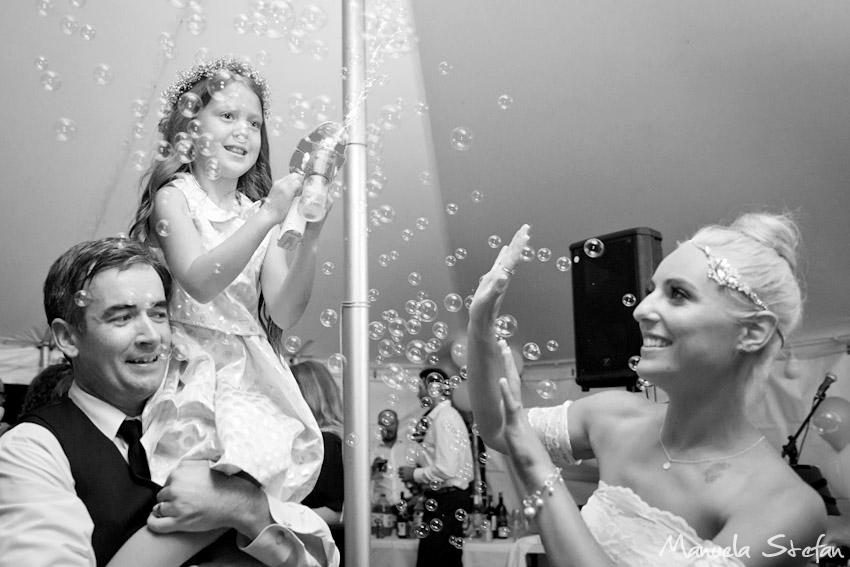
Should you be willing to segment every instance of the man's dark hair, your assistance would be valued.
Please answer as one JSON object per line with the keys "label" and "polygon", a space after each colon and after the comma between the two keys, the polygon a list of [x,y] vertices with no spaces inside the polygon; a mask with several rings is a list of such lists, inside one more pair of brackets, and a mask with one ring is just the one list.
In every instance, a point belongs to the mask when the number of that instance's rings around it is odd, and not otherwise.
{"label": "man's dark hair", "polygon": [[57,317],[64,320],[80,331],[84,331],[85,299],[75,298],[75,294],[85,288],[97,274],[110,269],[124,270],[138,264],[151,266],[158,274],[162,282],[167,300],[170,300],[172,278],[167,268],[146,245],[129,239],[117,237],[108,237],[97,240],[84,242],[72,247],[60,256],[51,266],[44,284],[44,308],[49,326]]}

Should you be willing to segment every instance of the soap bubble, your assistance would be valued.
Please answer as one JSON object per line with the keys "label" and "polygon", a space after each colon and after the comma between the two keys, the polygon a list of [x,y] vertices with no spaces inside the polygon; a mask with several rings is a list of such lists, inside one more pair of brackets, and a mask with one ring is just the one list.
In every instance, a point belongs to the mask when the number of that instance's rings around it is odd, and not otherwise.
{"label": "soap bubble", "polygon": [[413,235],[413,231],[409,229],[404,229],[401,234],[402,240],[409,242],[412,239]]}
{"label": "soap bubble", "polygon": [[628,365],[630,369],[631,370],[636,372],[639,364],[641,360],[641,357],[637,355],[630,357],[628,361]]}
{"label": "soap bubble", "polygon": [[454,267],[457,263],[457,258],[453,255],[449,254],[451,255],[446,256],[445,260],[445,264],[449,267]]}
{"label": "soap bubble", "polygon": [[549,352],[554,352],[558,350],[559,346],[559,342],[553,339],[554,340],[551,340],[547,341],[546,346],[547,350],[551,351]]}
{"label": "soap bubble", "polygon": [[501,238],[497,235],[491,235],[488,239],[488,245],[492,248],[498,248],[501,246],[502,242]]}
{"label": "soap bubble", "polygon": [[61,118],[53,124],[53,130],[57,140],[63,142],[73,140],[77,134],[77,128],[76,124],[72,119],[66,118]]}
{"label": "soap bubble", "polygon": [[538,383],[536,390],[538,395],[543,399],[548,400],[552,398],[557,388],[556,384],[552,381],[548,379],[544,379]]}
{"label": "soap bubble", "polygon": [[495,325],[495,331],[498,336],[502,338],[508,338],[514,335],[517,329],[518,324],[516,319],[512,315],[506,314],[497,318]]}
{"label": "soap bubble", "polygon": [[201,121],[196,118],[191,120],[187,123],[186,130],[190,137],[194,139],[198,139],[203,133],[203,126]]}
{"label": "soap bubble", "polygon": [[453,65],[447,61],[441,61],[438,65],[438,70],[441,74],[445,76],[449,74],[453,69]]}
{"label": "soap bubble", "polygon": [[443,527],[443,521],[438,518],[433,518],[430,522],[429,526],[432,532],[438,532],[442,531]]}
{"label": "soap bubble", "polygon": [[49,68],[49,63],[46,57],[42,56],[38,56],[35,60],[35,64],[36,68],[40,71],[45,71]]}
{"label": "soap bubble", "polygon": [[200,154],[204,156],[211,156],[213,152],[213,148],[215,143],[213,136],[209,133],[204,133],[199,136],[195,143],[197,149]]}
{"label": "soap bubble", "polygon": [[464,248],[457,248],[454,253],[455,257],[459,260],[461,260],[465,259],[468,253],[466,249]]}
{"label": "soap bubble", "polygon": [[439,339],[443,339],[447,338],[449,330],[448,325],[441,321],[433,323],[432,330],[434,336]]}
{"label": "soap bubble", "polygon": [[467,512],[464,508],[459,508],[455,511],[454,516],[457,521],[462,522],[466,520],[467,516]]}
{"label": "soap bubble", "polygon": [[602,256],[605,251],[605,247],[603,242],[597,238],[591,238],[586,240],[583,246],[584,253],[590,258],[596,259]]}
{"label": "soap bubble", "polygon": [[243,13],[236,16],[233,23],[235,31],[239,34],[242,35],[246,34],[250,29],[251,19],[245,14]]}
{"label": "soap bubble", "polygon": [[622,296],[622,301],[623,305],[630,308],[635,306],[637,302],[636,298],[632,293],[628,293]]}
{"label": "soap bubble", "polygon": [[401,121],[401,110],[397,105],[389,104],[382,107],[380,113],[378,121],[382,129],[390,131],[397,129]]}
{"label": "soap bubble", "polygon": [[207,176],[211,181],[215,181],[221,177],[221,167],[219,161],[215,158],[209,158],[206,163],[204,167],[204,171]]}
{"label": "soap bubble", "polygon": [[304,8],[299,18],[299,23],[305,30],[313,32],[319,30],[325,26],[328,20],[328,16],[324,9],[314,3]]}
{"label": "soap bubble", "polygon": [[378,374],[384,383],[389,387],[396,390],[401,390],[405,379],[405,370],[399,365],[394,363],[390,363],[378,370]]}
{"label": "soap bubble", "polygon": [[338,316],[337,312],[333,309],[326,309],[321,312],[320,317],[320,323],[325,327],[331,327],[337,324],[338,320]]}
{"label": "soap bubble", "polygon": [[414,110],[417,114],[421,116],[425,116],[429,110],[429,106],[423,102],[419,102],[414,105]]}
{"label": "soap bubble", "polygon": [[523,355],[527,360],[535,361],[540,359],[541,353],[539,346],[535,342],[530,342],[525,344],[522,350]]}
{"label": "soap bubble", "polygon": [[378,299],[379,295],[379,291],[375,288],[370,288],[368,291],[368,298],[370,302],[374,303]]}
{"label": "soap bubble", "polygon": [[463,127],[457,127],[452,130],[450,137],[450,142],[453,148],[459,151],[466,151],[470,149],[473,143],[474,135],[470,129]]}
{"label": "soap bubble", "polygon": [[195,158],[196,151],[195,146],[191,139],[182,139],[176,143],[175,142],[174,148],[179,160],[183,163],[191,163]]}
{"label": "soap bubble", "polygon": [[349,433],[346,437],[345,439],[346,445],[353,447],[357,445],[359,441],[359,436],[355,433]]}
{"label": "soap bubble", "polygon": [[463,300],[459,294],[455,293],[450,293],[445,296],[444,301],[444,306],[448,312],[458,312],[463,306]]}
{"label": "soap bubble", "polygon": [[456,215],[459,209],[458,205],[455,203],[448,203],[446,206],[446,211],[448,215]]}
{"label": "soap bubble", "polygon": [[541,248],[537,251],[537,259],[541,262],[547,262],[552,258],[552,253],[550,249],[545,247]]}
{"label": "soap bubble", "polygon": [[207,90],[211,97],[217,100],[224,100],[224,90],[233,79],[232,73],[225,69],[219,69],[208,81],[207,86]]}
{"label": "soap bubble", "polygon": [[424,171],[420,172],[419,177],[420,182],[424,185],[430,185],[432,182],[432,174],[427,171]]}
{"label": "soap bubble", "polygon": [[419,217],[416,221],[415,226],[416,224],[416,228],[420,230],[424,230],[428,227],[429,223],[428,219],[424,217]]}
{"label": "soap bubble", "polygon": [[481,452],[478,456],[478,460],[480,464],[485,465],[486,465],[489,459],[489,454],[485,452]]}
{"label": "soap bubble", "polygon": [[407,332],[411,335],[416,335],[420,332],[422,325],[421,321],[417,319],[411,319],[405,322],[405,327]]}
{"label": "soap bubble", "polygon": [[177,104],[177,108],[182,115],[188,118],[194,118],[203,107],[203,104],[200,96],[193,92],[186,92],[179,97]]}
{"label": "soap bubble", "polygon": [[416,537],[420,539],[427,537],[430,533],[430,529],[428,525],[424,523],[420,522],[413,527],[413,532]]}
{"label": "soap bubble", "polygon": [[46,70],[41,77],[41,83],[43,87],[46,91],[55,91],[61,86],[62,82],[60,75],[56,72],[51,70]]}
{"label": "soap bubble", "polygon": [[420,404],[421,408],[426,409],[430,408],[433,404],[433,400],[429,397],[425,397],[420,399]]}
{"label": "soap bubble", "polygon": [[81,307],[85,307],[89,305],[92,301],[91,295],[88,291],[84,290],[78,290],[74,295],[74,302],[77,306]]}
{"label": "soap bubble", "polygon": [[38,0],[35,2],[38,15],[45,17],[53,10],[53,0]]}
{"label": "soap bubble", "polygon": [[317,61],[323,61],[329,53],[329,49],[326,43],[320,39],[311,39],[308,44],[307,48],[308,52],[313,59]]}
{"label": "soap bubble", "polygon": [[470,198],[473,203],[480,204],[484,199],[485,195],[483,191],[479,190],[475,190],[470,194]]}
{"label": "soap bubble", "polygon": [[425,345],[424,341],[418,339],[414,339],[408,343],[405,352],[406,357],[412,364],[420,364],[425,360],[426,356]]}
{"label": "soap bubble", "polygon": [[417,272],[411,272],[408,277],[408,281],[411,286],[416,286],[420,285],[421,281],[421,275]]}
{"label": "soap bubble", "polygon": [[64,34],[70,36],[75,34],[79,28],[79,24],[76,20],[72,15],[66,15],[60,19],[60,28]]}
{"label": "soap bubble", "polygon": [[438,508],[439,507],[437,501],[431,498],[430,498],[425,501],[424,505],[426,510],[430,512],[435,512]]}
{"label": "soap bubble", "polygon": [[223,270],[223,267],[221,263],[214,263],[213,266],[213,272],[216,276],[217,275],[221,274]]}
{"label": "soap bubble", "polygon": [[186,27],[192,35],[199,36],[205,31],[207,23],[204,15],[200,13],[194,12],[187,20]]}
{"label": "soap bubble", "polygon": [[143,139],[146,135],[144,122],[135,122],[132,126],[132,134],[135,139]]}
{"label": "soap bubble", "polygon": [[503,95],[499,96],[497,100],[497,104],[503,111],[511,107],[514,101],[513,97],[504,93]]}
{"label": "soap bubble", "polygon": [[438,309],[436,304],[433,300],[425,299],[420,302],[419,308],[419,317],[422,321],[429,322],[433,321],[437,317]]}
{"label": "soap bubble", "polygon": [[333,262],[324,262],[321,267],[321,272],[325,275],[331,275],[333,272],[335,267]]}
{"label": "soap bubble", "polygon": [[378,258],[378,264],[382,267],[387,267],[390,263],[391,261],[389,255],[385,254],[381,254]]}
{"label": "soap bubble", "polygon": [[280,115],[275,115],[268,121],[267,126],[268,131],[270,135],[277,137],[282,135],[285,131],[285,125],[284,120]]}
{"label": "soap bubble", "polygon": [[385,336],[386,330],[386,326],[379,321],[373,321],[368,325],[369,335],[370,339],[375,341],[379,340]]}
{"label": "soap bubble", "polygon": [[572,266],[572,262],[568,256],[562,256],[557,259],[555,264],[557,269],[562,272],[566,272],[570,270]]}
{"label": "soap bubble", "polygon": [[79,31],[80,35],[84,40],[89,41],[93,40],[96,36],[97,33],[95,27],[89,24],[81,26]]}
{"label": "soap bubble", "polygon": [[112,81],[114,76],[110,66],[104,63],[101,63],[96,66],[93,73],[93,77],[96,83],[100,85],[104,86],[108,84]]}
{"label": "soap bubble", "polygon": [[330,356],[327,360],[327,366],[329,370],[333,373],[338,374],[342,373],[346,360],[345,356],[340,353],[335,353]]}
{"label": "soap bubble", "polygon": [[141,171],[145,168],[147,157],[146,151],[141,150],[137,150],[131,155],[130,159],[130,163],[133,169],[137,171]]}
{"label": "soap bubble", "polygon": [[167,237],[172,233],[172,228],[170,223],[167,219],[162,219],[156,223],[155,228],[157,234],[161,237]]}
{"label": "soap bubble", "polygon": [[520,259],[523,261],[528,262],[532,261],[535,257],[535,250],[529,245],[527,245],[522,248],[520,255]]}
{"label": "soap bubble", "polygon": [[153,157],[158,161],[165,161],[171,158],[174,154],[174,149],[172,145],[168,141],[164,140],[160,140],[155,144]]}
{"label": "soap bubble", "polygon": [[299,336],[293,335],[287,337],[284,341],[284,348],[288,353],[294,354],[298,352],[302,347],[302,340]]}

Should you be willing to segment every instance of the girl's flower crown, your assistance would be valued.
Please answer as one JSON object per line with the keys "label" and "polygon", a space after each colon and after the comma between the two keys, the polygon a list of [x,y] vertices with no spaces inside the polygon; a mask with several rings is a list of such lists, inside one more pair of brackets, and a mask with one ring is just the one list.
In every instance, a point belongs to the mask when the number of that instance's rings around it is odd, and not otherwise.
{"label": "girl's flower crown", "polygon": [[216,59],[208,63],[197,65],[187,70],[183,70],[178,73],[177,78],[167,89],[162,92],[162,96],[169,104],[171,108],[176,107],[179,98],[201,80],[214,77],[220,71],[225,70],[242,77],[249,78],[260,89],[264,116],[267,120],[270,112],[271,92],[265,78],[261,76],[253,66],[245,60],[230,56]]}

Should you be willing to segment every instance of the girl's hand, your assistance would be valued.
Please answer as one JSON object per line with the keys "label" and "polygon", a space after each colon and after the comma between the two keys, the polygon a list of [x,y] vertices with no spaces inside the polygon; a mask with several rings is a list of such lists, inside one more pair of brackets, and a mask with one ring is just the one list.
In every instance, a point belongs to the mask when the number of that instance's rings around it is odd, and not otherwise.
{"label": "girl's hand", "polygon": [[523,478],[537,464],[551,462],[545,448],[530,426],[521,401],[521,382],[511,350],[503,338],[498,340],[498,347],[506,377],[500,378],[499,382],[504,408],[503,437],[509,453],[519,473]]}
{"label": "girl's hand", "polygon": [[265,201],[264,207],[268,207],[278,222],[283,222],[291,206],[293,200],[300,190],[303,182],[303,175],[298,173],[291,173],[274,182]]}
{"label": "girl's hand", "polygon": [[489,326],[494,322],[497,316],[511,277],[515,273],[517,268],[522,261],[521,256],[523,248],[527,245],[530,239],[528,224],[524,224],[516,233],[508,246],[502,248],[491,269],[480,280],[470,307],[470,319],[480,321]]}

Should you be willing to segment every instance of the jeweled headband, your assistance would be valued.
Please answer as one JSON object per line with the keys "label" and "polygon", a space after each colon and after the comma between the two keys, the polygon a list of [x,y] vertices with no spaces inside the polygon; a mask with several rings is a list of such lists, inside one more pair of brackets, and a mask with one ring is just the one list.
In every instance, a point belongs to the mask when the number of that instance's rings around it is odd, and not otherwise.
{"label": "jeweled headband", "polygon": [[751,302],[762,310],[768,310],[767,306],[750,287],[749,285],[743,282],[738,271],[726,258],[718,257],[713,254],[708,246],[701,246],[691,241],[689,241],[706,255],[708,262],[708,266],[707,277],[721,286],[729,288],[740,293],[749,299]]}
{"label": "jeweled headband", "polygon": [[201,65],[197,65],[187,70],[183,70],[178,73],[177,78],[167,89],[162,92],[162,96],[170,103],[171,107],[175,107],[181,95],[187,92],[201,80],[214,77],[217,72],[225,70],[238,75],[249,78],[260,88],[264,118],[268,119],[270,111],[271,91],[266,81],[251,64],[244,60],[233,57],[223,57]]}

